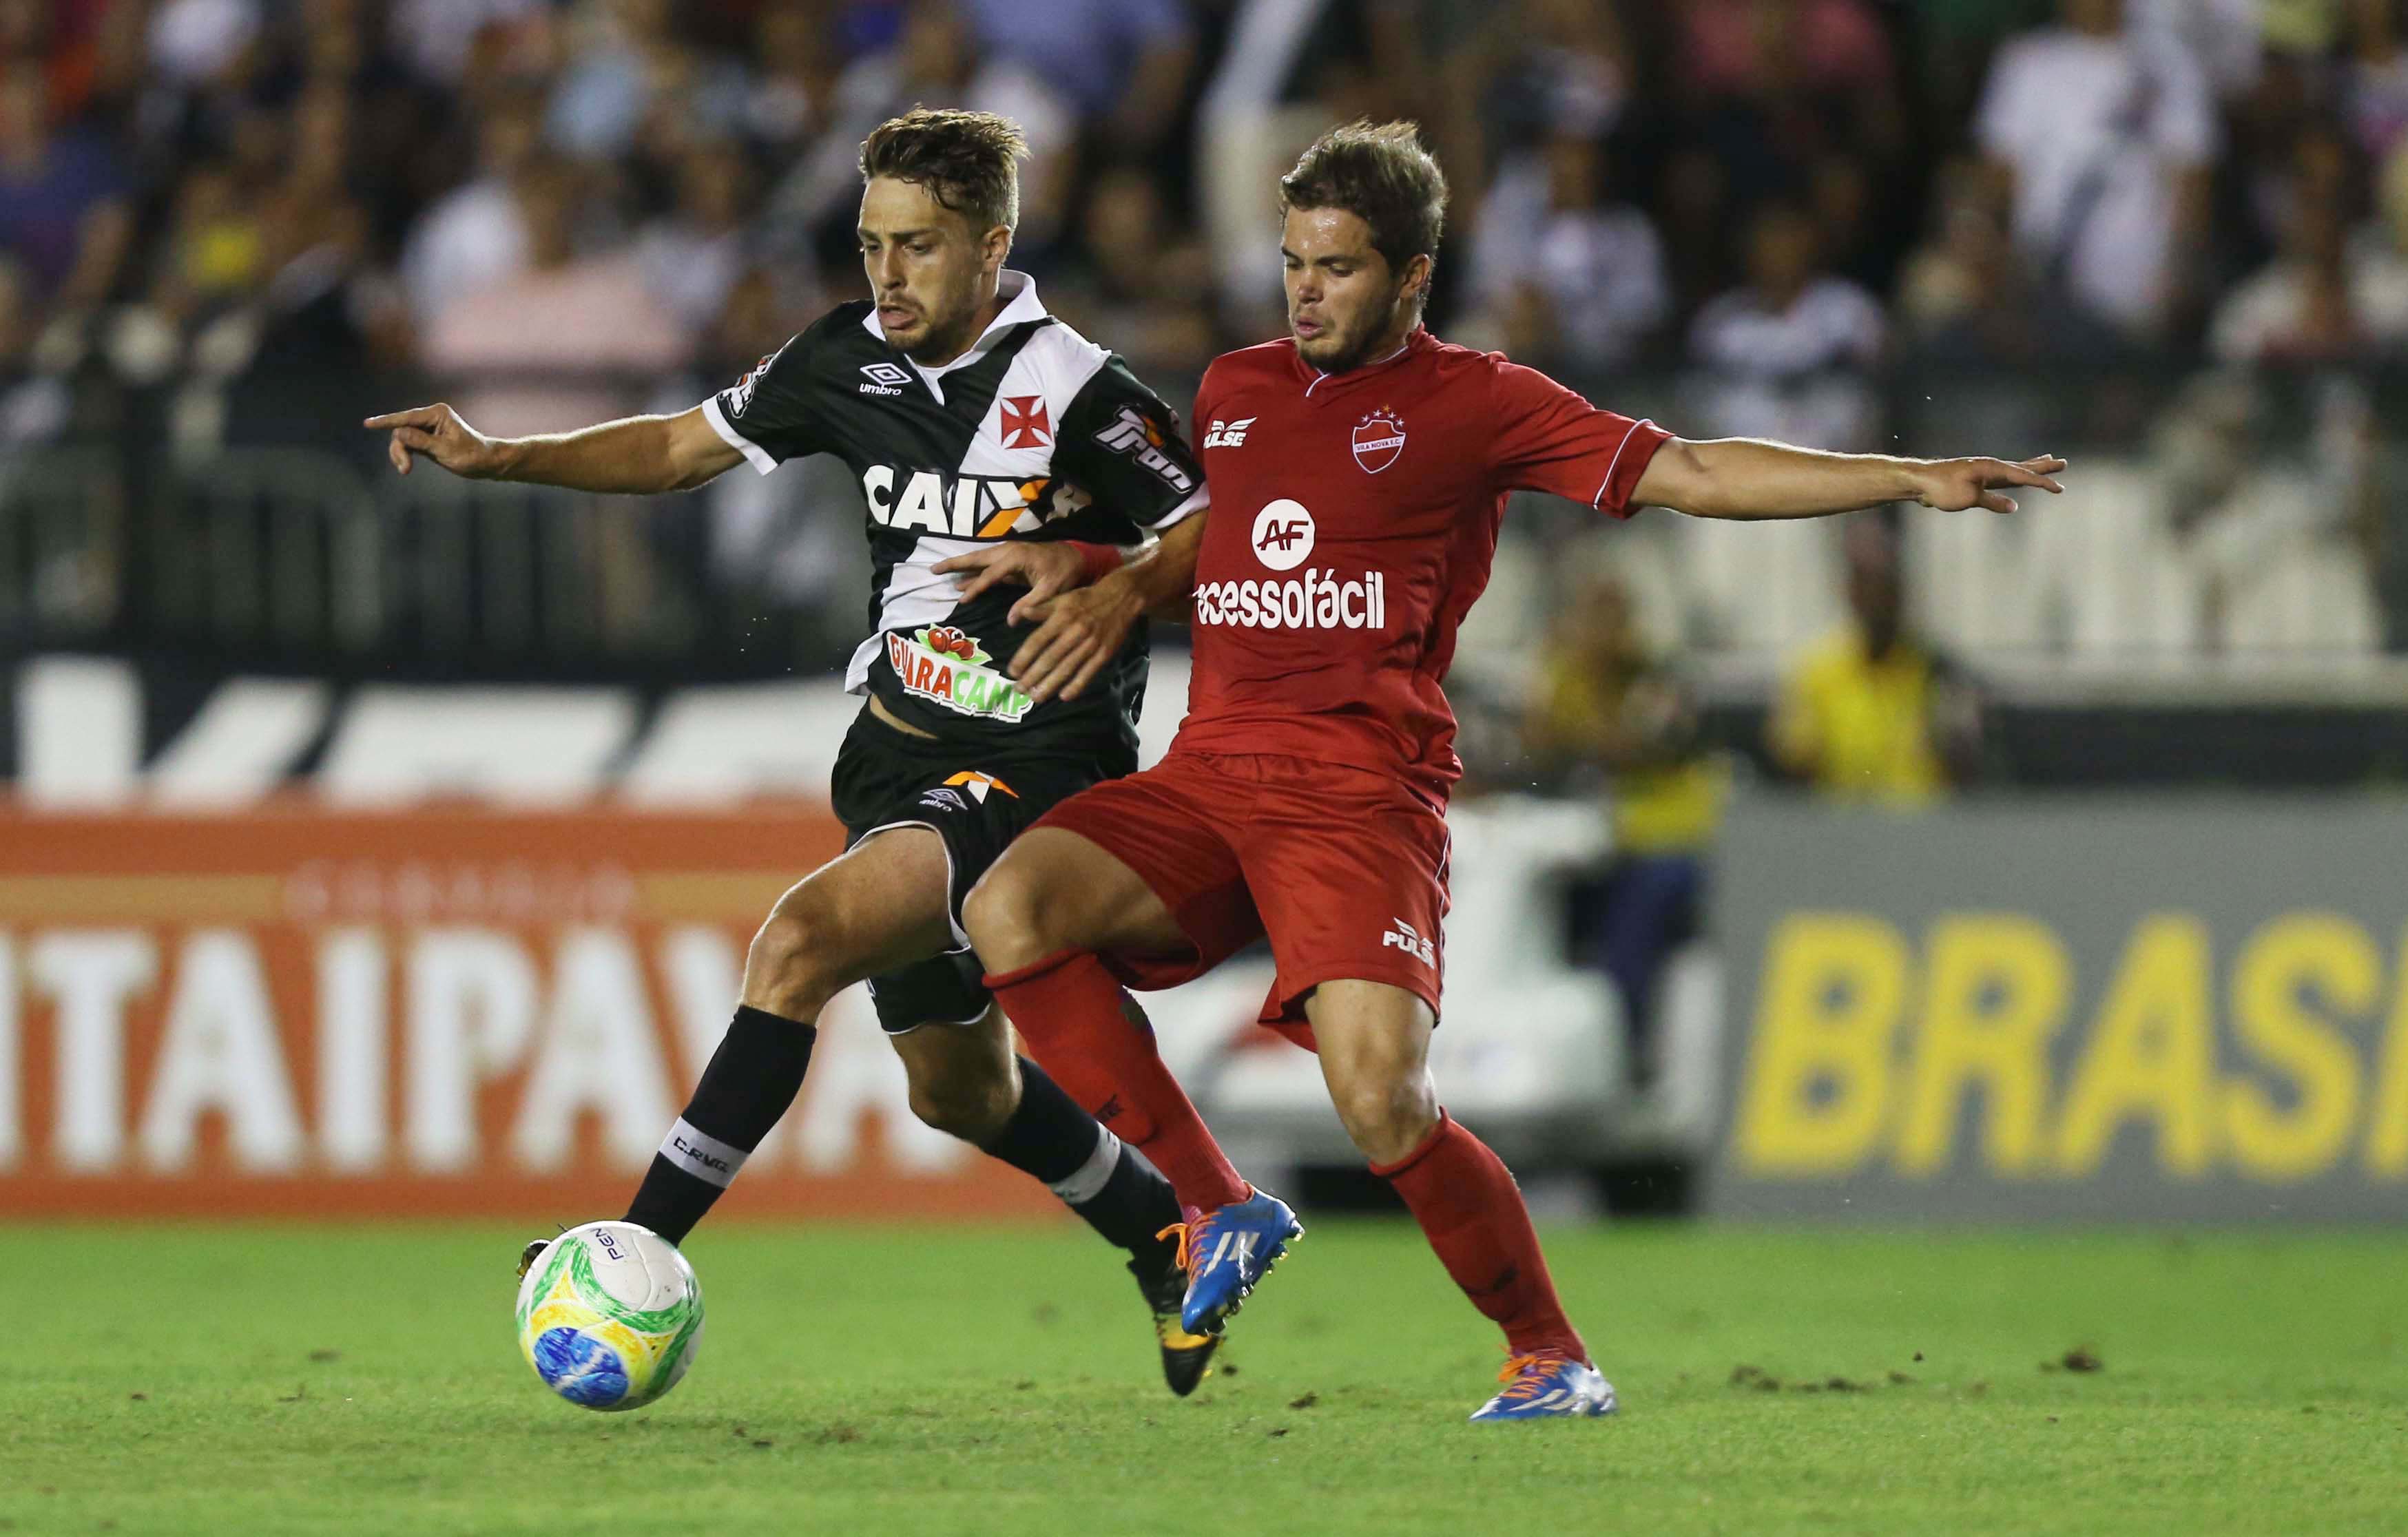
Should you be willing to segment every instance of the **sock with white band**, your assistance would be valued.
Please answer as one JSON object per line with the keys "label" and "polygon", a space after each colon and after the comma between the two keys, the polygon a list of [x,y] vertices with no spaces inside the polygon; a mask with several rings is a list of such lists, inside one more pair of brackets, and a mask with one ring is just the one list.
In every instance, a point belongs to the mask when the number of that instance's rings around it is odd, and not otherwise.
{"label": "sock with white band", "polygon": [[816,1027],[742,1005],[706,1067],[690,1101],[653,1158],[625,1217],[676,1244],[681,1244],[799,1093],[816,1037]]}
{"label": "sock with white band", "polygon": [[1020,1060],[1023,1091],[1012,1117],[982,1150],[1037,1178],[1111,1243],[1126,1250],[1147,1269],[1168,1266],[1176,1245],[1154,1236],[1182,1218],[1168,1182],[1143,1159],[1076,1103],[1039,1065],[1024,1057]]}

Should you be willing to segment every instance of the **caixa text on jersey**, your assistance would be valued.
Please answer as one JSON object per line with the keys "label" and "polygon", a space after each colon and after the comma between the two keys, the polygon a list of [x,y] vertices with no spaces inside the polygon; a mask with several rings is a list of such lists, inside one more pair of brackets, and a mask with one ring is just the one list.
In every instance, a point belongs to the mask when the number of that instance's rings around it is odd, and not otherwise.
{"label": "caixa text on jersey", "polygon": [[879,464],[865,468],[861,480],[870,517],[875,523],[900,531],[921,530],[941,536],[976,539],[999,539],[1027,533],[1085,508],[1092,500],[1083,491],[1058,477],[1016,478],[957,474]]}

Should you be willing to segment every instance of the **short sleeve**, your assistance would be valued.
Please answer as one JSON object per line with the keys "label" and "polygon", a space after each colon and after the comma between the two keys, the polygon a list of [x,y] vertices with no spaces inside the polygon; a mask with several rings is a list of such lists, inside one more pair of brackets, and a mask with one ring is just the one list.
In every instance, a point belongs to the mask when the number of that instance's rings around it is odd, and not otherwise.
{"label": "short sleeve", "polygon": [[1634,420],[1596,407],[1579,394],[1535,370],[1498,360],[1493,375],[1491,470],[1503,489],[1539,491],[1583,502],[1613,517],[1629,517],[1632,494],[1656,451],[1672,434],[1651,421]]}
{"label": "short sleeve", "polygon": [[1176,412],[1133,375],[1120,358],[1114,355],[1080,389],[1064,412],[1054,457],[1054,467],[1107,509],[1126,517],[1141,528],[1159,530],[1205,505],[1204,474],[1180,432]]}
{"label": "short sleeve", "polygon": [[704,416],[719,435],[765,475],[784,461],[826,450],[808,392],[811,359],[817,351],[816,325],[759,362],[738,381],[703,403]]}

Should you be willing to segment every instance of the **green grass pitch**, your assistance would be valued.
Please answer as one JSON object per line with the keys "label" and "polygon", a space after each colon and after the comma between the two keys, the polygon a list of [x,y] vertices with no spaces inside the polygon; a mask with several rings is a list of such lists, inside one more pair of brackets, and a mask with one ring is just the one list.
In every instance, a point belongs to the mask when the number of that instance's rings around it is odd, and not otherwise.
{"label": "green grass pitch", "polygon": [[1406,1225],[1323,1220],[1237,1319],[1225,1372],[1182,1403],[1162,1390],[1137,1294],[1103,1246],[1078,1231],[705,1229],[690,1245],[711,1312],[697,1368],[670,1398],[636,1415],[596,1416],[552,1399],[518,1359],[509,1331],[514,1230],[43,1226],[7,1233],[0,1276],[15,1364],[0,1390],[0,1531],[193,1534],[563,1532],[1252,1533],[1734,1532],[2397,1531],[2408,1529],[2408,1361],[2400,1349],[2408,1238],[2385,1233],[1925,1234],[1614,1227],[1551,1231],[1556,1274],[1626,1406],[1614,1420],[1470,1428],[1500,1354]]}

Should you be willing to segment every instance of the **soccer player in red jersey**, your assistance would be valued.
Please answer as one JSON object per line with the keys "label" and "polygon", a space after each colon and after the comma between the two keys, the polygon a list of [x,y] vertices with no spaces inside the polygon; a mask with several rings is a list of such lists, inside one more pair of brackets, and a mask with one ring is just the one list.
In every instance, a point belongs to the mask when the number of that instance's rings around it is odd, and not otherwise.
{"label": "soccer player in red jersey", "polygon": [[1190,710],[1163,762],[1064,801],[1008,849],[969,897],[965,922],[999,1001],[1060,1084],[1162,1169],[1188,1211],[1186,1329],[1215,1330],[1300,1231],[1287,1206],[1240,1178],[1121,1002],[1117,983],[1157,989],[1194,976],[1267,933],[1278,971],[1260,1019],[1317,1051],[1337,1113],[1372,1169],[1396,1188],[1455,1282],[1507,1335],[1506,1386],[1474,1419],[1607,1414],[1615,1399],[1559,1302],[1516,1183],[1498,1157],[1441,1108],[1426,1060],[1439,1008],[1455,722],[1442,690],[1460,620],[1485,586],[1508,492],[1547,491],[1624,518],[1644,505],[1726,519],[1799,519],[1910,500],[1938,508],[2014,511],[2007,488],[2055,490],[2062,461],[1921,460],[1830,454],[1752,440],[1693,442],[1598,407],[1532,369],[1436,339],[1419,324],[1444,214],[1444,178],[1409,123],[1340,127],[1315,142],[1282,183],[1289,337],[1222,356],[1203,377],[1194,413],[1213,509],[1148,557],[1054,602],[1016,667],[1038,698],[1081,686],[1139,611],[1188,603],[1195,627]]}

